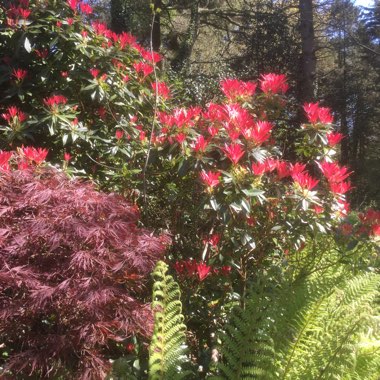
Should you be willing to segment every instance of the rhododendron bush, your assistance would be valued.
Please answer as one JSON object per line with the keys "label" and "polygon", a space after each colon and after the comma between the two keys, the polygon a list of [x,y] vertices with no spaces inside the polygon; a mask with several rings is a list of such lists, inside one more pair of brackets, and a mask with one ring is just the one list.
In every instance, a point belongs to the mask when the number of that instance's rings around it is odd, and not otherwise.
{"label": "rhododendron bush", "polygon": [[46,378],[60,375],[66,378],[97,379],[104,378],[110,369],[109,358],[121,356],[131,344],[131,339],[137,336],[147,339],[152,331],[152,314],[149,304],[145,301],[147,294],[146,282],[156,262],[161,258],[169,240],[166,236],[153,237],[150,231],[136,227],[139,216],[138,210],[119,195],[101,193],[94,190],[92,185],[78,180],[69,180],[65,174],[42,166],[44,150],[26,147],[18,152],[0,153],[0,321],[1,351],[7,353],[5,367],[11,378],[32,373],[38,378]]}
{"label": "rhododendron bush", "polygon": [[[153,103],[157,92],[164,99],[170,96],[170,91],[163,82],[153,86],[153,68],[161,58],[158,54],[150,52],[138,44],[135,37],[127,33],[117,34],[110,31],[106,25],[93,19],[91,6],[83,1],[34,1],[18,0],[2,2],[0,9],[0,124],[1,149],[28,144],[49,148],[49,158],[55,162],[62,161],[65,152],[70,154],[76,168],[101,177],[102,173],[98,171],[99,165],[112,161],[120,166],[125,162],[125,157],[133,161],[139,161],[135,154],[147,140],[140,125],[151,119]],[[130,144],[124,145],[120,143],[122,137],[130,140]]]}

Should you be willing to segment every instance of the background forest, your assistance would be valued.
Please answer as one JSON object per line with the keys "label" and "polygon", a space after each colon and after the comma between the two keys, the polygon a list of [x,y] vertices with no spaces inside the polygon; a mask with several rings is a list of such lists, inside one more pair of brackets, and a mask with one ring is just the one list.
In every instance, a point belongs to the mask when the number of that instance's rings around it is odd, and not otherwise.
{"label": "background forest", "polygon": [[380,133],[380,110],[379,106],[380,88],[380,2],[376,0],[370,7],[356,6],[350,0],[320,1],[304,0],[296,1],[230,0],[171,1],[155,0],[154,7],[161,10],[156,14],[152,31],[151,27],[152,16],[147,2],[128,0],[113,0],[109,2],[96,2],[99,11],[115,31],[131,31],[142,43],[149,44],[151,31],[154,49],[165,56],[164,69],[168,76],[178,78],[182,83],[183,91],[189,100],[207,103],[217,91],[220,77],[231,76],[251,81],[266,72],[279,72],[287,74],[293,89],[292,96],[294,104],[319,99],[323,106],[332,107],[338,130],[347,136],[341,143],[341,163],[349,165],[355,173],[352,179],[355,187],[351,196],[352,205],[379,205],[380,167],[379,137]]}

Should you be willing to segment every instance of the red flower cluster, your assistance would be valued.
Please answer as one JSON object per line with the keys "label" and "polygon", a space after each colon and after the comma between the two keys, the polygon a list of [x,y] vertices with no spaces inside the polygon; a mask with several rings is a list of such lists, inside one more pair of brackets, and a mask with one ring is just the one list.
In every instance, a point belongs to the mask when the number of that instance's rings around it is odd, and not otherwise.
{"label": "red flower cluster", "polygon": [[369,235],[378,236],[380,236],[380,211],[371,209],[368,209],[365,213],[361,213],[359,214],[359,218],[363,225],[361,229],[361,231],[369,233]]}
{"label": "red flower cluster", "polygon": [[12,74],[13,78],[20,82],[24,80],[26,77],[28,72],[25,70],[18,68],[20,69],[13,69]]}
{"label": "red flower cluster", "polygon": [[84,2],[80,0],[67,0],[67,3],[74,13],[77,13],[78,8],[79,6],[79,8],[83,14],[92,14],[93,10],[91,6],[87,3]]}
{"label": "red flower cluster", "polygon": [[199,281],[203,281],[206,278],[213,273],[216,274],[220,274],[226,276],[230,274],[231,270],[231,266],[223,266],[219,269],[215,268],[206,264],[202,261],[198,262],[192,259],[188,260],[177,261],[174,265],[174,268],[178,275],[188,277],[190,278],[195,276],[198,277]]}
{"label": "red flower cluster", "polygon": [[331,191],[335,194],[344,194],[352,188],[350,182],[344,182],[344,180],[348,178],[351,173],[350,173],[346,167],[341,167],[335,162],[327,162],[325,161],[321,163],[320,162],[319,166],[322,172],[326,178],[329,183]]}
{"label": "red flower cluster", "polygon": [[138,75],[141,75],[142,73],[143,78],[145,78],[153,72],[153,67],[150,65],[144,62],[140,62],[133,63],[133,67]]}
{"label": "red flower cluster", "polygon": [[18,123],[20,123],[24,122],[27,118],[26,114],[20,110],[15,106],[11,106],[7,108],[7,112],[2,114],[1,113],[2,118],[6,120],[10,126],[14,126]]}
{"label": "red flower cluster", "polygon": [[13,154],[12,152],[2,151],[0,151],[0,172],[3,171],[9,171],[10,169],[10,164],[9,162]]}
{"label": "red flower cluster", "polygon": [[287,80],[285,75],[281,74],[277,74],[269,73],[270,74],[266,74],[262,75],[262,77],[260,81],[260,87],[262,91],[266,94],[285,94],[289,87],[287,83]]}
{"label": "red flower cluster", "polygon": [[303,107],[306,114],[309,122],[312,124],[322,123],[323,124],[331,124],[333,121],[333,116],[331,115],[331,111],[329,108],[323,107],[319,107],[319,103],[306,103]]}
{"label": "red flower cluster", "polygon": [[17,149],[17,152],[0,151],[0,171],[10,171],[12,168],[11,163],[11,159],[14,158],[14,161],[17,166],[18,170],[24,170],[28,168],[32,165],[36,165],[38,166],[42,164],[46,158],[48,151],[47,149],[30,147],[23,147]]}
{"label": "red flower cluster", "polygon": [[340,143],[341,141],[344,137],[344,135],[340,133],[336,132],[331,132],[326,135],[327,137],[328,142],[329,146],[333,146],[332,147]]}
{"label": "red flower cluster", "polygon": [[169,87],[163,82],[155,82],[151,84],[152,88],[158,96],[165,100],[169,99],[171,96]]}
{"label": "red flower cluster", "polygon": [[53,95],[49,97],[44,99],[44,104],[50,108],[51,109],[55,109],[60,105],[64,105],[66,104],[68,100],[65,96],[61,95]]}
{"label": "red flower cluster", "polygon": [[307,173],[306,172],[303,172],[292,175],[292,177],[295,183],[296,183],[303,189],[309,190],[309,191],[315,188],[319,181],[311,176]]}
{"label": "red flower cluster", "polygon": [[235,79],[224,79],[220,84],[222,92],[224,93],[228,100],[233,102],[239,99],[248,99],[254,95],[257,85],[256,83],[252,82],[246,82]]}
{"label": "red flower cluster", "polygon": [[219,172],[205,171],[203,170],[200,174],[200,176],[202,180],[210,189],[216,187],[220,182],[219,177],[220,179],[221,173]]}
{"label": "red flower cluster", "polygon": [[7,22],[8,26],[12,27],[16,27],[20,25],[20,20],[27,20],[31,13],[31,11],[29,8],[29,0],[19,0],[14,2],[14,3],[18,3],[18,5],[14,4],[11,4],[7,11],[6,16],[7,14]]}
{"label": "red flower cluster", "polygon": [[23,147],[21,148],[20,149],[20,155],[26,159],[30,162],[33,162],[38,165],[45,161],[48,151],[47,149],[30,147]]}

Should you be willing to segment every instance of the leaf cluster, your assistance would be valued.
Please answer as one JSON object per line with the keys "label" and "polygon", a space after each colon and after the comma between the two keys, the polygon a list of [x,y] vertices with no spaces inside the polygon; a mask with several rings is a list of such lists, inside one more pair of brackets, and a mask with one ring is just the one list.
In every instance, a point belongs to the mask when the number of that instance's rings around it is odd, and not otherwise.
{"label": "leaf cluster", "polygon": [[23,373],[32,373],[44,378],[50,378],[68,370],[79,379],[103,379],[110,366],[108,357],[117,355],[123,347],[122,343],[134,335],[146,338],[151,334],[153,323],[150,305],[146,303],[146,285],[150,272],[165,250],[168,240],[165,236],[153,237],[149,231],[136,227],[139,216],[138,210],[118,195],[97,192],[91,184],[76,180],[69,180],[67,176],[52,169],[40,169],[2,173],[0,177],[0,331],[2,338],[2,351],[8,355],[3,364],[7,373],[13,376]]}

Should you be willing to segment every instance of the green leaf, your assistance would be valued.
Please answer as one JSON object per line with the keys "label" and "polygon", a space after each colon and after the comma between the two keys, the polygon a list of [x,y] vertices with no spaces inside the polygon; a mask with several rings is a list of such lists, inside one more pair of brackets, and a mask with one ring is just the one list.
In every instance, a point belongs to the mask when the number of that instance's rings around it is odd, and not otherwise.
{"label": "green leaf", "polygon": [[31,43],[30,42],[28,38],[29,37],[25,37],[24,43],[24,47],[27,52],[30,53],[31,53],[32,49]]}

